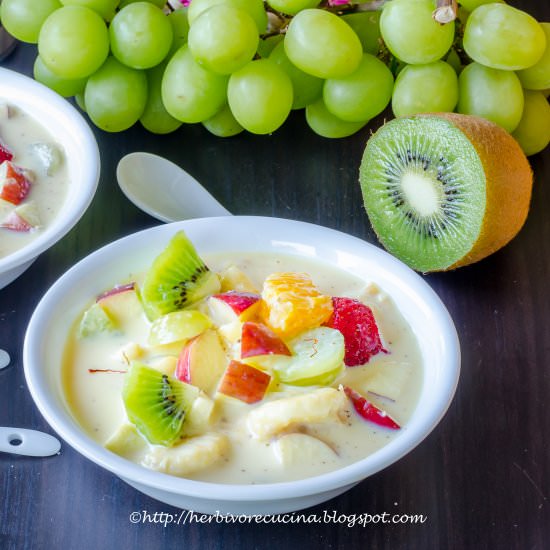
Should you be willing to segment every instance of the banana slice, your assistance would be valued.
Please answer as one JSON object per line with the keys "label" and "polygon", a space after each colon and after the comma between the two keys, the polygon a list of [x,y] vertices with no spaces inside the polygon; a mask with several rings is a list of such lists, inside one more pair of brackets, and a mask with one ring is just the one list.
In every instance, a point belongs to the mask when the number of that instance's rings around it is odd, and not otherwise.
{"label": "banana slice", "polygon": [[211,433],[188,439],[179,445],[169,448],[157,446],[144,456],[142,465],[151,469],[171,475],[183,477],[207,468],[221,460],[229,453],[230,447],[229,440],[224,434]]}
{"label": "banana slice", "polygon": [[283,467],[290,467],[299,466],[306,464],[313,466],[317,465],[332,464],[338,460],[338,456],[332,448],[321,440],[306,434],[296,433],[292,433],[279,438],[274,445],[274,452],[277,459]]}
{"label": "banana slice", "polygon": [[260,439],[268,439],[294,424],[303,424],[323,422],[340,422],[339,412],[343,410],[347,402],[345,394],[341,391],[331,388],[319,388],[310,392],[269,402],[255,409],[249,413],[247,421],[249,430],[254,436]]}

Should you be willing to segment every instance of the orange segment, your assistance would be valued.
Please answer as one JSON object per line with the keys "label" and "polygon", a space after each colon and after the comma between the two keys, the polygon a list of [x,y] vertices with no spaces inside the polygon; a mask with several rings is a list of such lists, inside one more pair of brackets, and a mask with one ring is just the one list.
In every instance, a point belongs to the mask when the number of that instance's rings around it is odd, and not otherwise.
{"label": "orange segment", "polygon": [[319,326],[329,319],[333,311],[332,297],[321,294],[307,274],[303,273],[282,272],[272,274],[265,279],[262,292],[263,306],[263,315],[267,324],[276,332],[285,337],[293,337],[305,330]]}

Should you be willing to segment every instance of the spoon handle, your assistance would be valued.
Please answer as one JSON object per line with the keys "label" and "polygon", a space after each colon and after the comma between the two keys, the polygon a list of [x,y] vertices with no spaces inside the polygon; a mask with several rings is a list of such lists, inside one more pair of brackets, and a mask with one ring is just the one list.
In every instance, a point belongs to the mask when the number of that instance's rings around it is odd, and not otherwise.
{"label": "spoon handle", "polygon": [[44,457],[53,455],[58,453],[61,447],[61,443],[54,437],[48,434],[34,430],[8,427],[0,427],[0,452],[4,452],[26,456]]}

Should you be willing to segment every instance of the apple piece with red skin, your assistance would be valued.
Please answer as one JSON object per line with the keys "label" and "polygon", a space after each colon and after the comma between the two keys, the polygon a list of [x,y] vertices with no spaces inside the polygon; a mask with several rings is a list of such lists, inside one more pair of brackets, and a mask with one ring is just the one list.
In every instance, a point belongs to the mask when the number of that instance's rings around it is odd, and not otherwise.
{"label": "apple piece with red skin", "polygon": [[[29,201],[13,209],[0,225],[3,228],[18,232],[29,232],[39,227],[41,223],[37,208],[33,201]],[[10,204],[5,201],[1,200],[3,204]],[[10,208],[14,208],[12,204]]]}
{"label": "apple piece with red skin", "polygon": [[219,385],[218,392],[246,403],[251,404],[261,401],[264,397],[272,378],[269,374],[246,364],[232,359],[224,373]]}
{"label": "apple piece with red skin", "polygon": [[199,335],[189,340],[183,348],[178,359],[175,376],[180,380],[195,386],[199,388],[209,395],[213,395],[220,379],[225,371],[228,360],[219,336],[215,330],[209,329]]}
{"label": "apple piece with red skin", "polygon": [[224,293],[212,295],[208,300],[209,314],[215,324],[219,326],[230,323],[236,320],[244,321],[250,319],[256,312],[260,303],[260,295],[255,293],[234,291],[229,291]]}
{"label": "apple piece with red skin", "polygon": [[264,324],[248,321],[242,324],[241,341],[241,359],[263,355],[281,355],[292,356],[291,352],[283,340]]}
{"label": "apple piece with red skin", "polygon": [[364,419],[380,426],[396,430],[402,427],[385,411],[377,407],[366,399],[366,398],[348,386],[344,386],[344,392],[350,400],[358,414]]}
{"label": "apple piece with red skin", "polygon": [[2,141],[0,141],[0,164],[4,162],[5,161],[10,161],[13,159],[13,155],[9,148],[2,143]]}
{"label": "apple piece with red skin", "polygon": [[25,199],[30,191],[31,183],[22,170],[15,166],[12,162],[7,160],[0,165],[0,198],[13,204],[18,205]]}
{"label": "apple piece with red skin", "polygon": [[97,297],[96,301],[106,312],[118,327],[123,327],[133,319],[143,314],[143,308],[136,291],[136,286],[134,282],[116,286],[104,292]]}

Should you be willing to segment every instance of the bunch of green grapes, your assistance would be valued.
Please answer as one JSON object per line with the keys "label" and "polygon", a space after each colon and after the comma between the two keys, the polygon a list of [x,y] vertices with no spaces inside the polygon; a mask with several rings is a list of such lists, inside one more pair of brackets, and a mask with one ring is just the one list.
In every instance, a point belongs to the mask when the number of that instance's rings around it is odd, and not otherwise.
{"label": "bunch of green grapes", "polygon": [[342,0],[210,0],[40,0],[3,0],[0,11],[4,27],[18,39],[39,44],[34,77],[66,97],[73,96],[100,129],[119,132],[139,122],[152,133],[169,133],[184,123],[201,123],[216,136],[228,137],[245,130],[258,134],[270,134],[282,125],[292,110],[304,110],[307,123],[318,135],[331,138],[346,137],[356,132],[391,105],[395,117],[424,112],[456,111],[486,117],[512,132],[529,155],[544,149],[550,140],[550,107],[546,98],[550,83],[550,23],[540,23],[528,14],[509,5],[487,0],[462,0],[456,21],[452,0],[390,0],[355,4]]}

